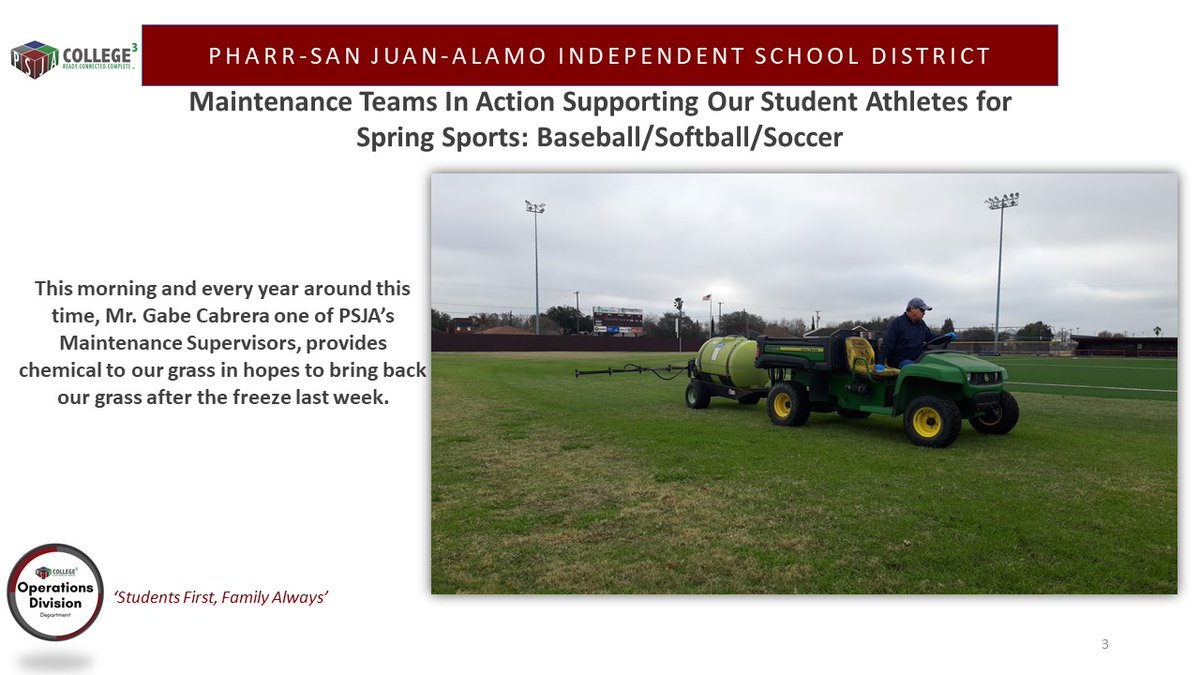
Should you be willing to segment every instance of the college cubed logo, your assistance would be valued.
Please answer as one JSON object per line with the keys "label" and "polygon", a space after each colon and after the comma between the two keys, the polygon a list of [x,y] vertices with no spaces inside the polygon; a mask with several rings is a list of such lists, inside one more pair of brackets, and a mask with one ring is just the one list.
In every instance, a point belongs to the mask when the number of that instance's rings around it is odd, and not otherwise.
{"label": "college cubed logo", "polygon": [[44,580],[51,574],[51,569],[43,566],[35,570],[35,574],[40,578]]}
{"label": "college cubed logo", "polygon": [[36,41],[32,41],[26,44],[13,48],[11,52],[11,59],[12,65],[35,80],[59,64],[59,51],[55,48]]}

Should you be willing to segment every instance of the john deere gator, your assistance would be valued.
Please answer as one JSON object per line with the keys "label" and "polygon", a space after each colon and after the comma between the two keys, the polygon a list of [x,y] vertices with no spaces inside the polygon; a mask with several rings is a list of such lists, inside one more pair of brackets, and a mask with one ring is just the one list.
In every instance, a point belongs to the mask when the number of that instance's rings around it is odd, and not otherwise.
{"label": "john deere gator", "polygon": [[812,413],[836,413],[848,419],[865,418],[872,414],[901,416],[909,439],[919,446],[946,448],[958,438],[964,418],[981,434],[1007,434],[1019,420],[1019,407],[1013,395],[1003,389],[1007,374],[1004,368],[974,356],[940,348],[949,342],[949,336],[940,336],[926,344],[926,350],[915,362],[901,369],[887,368],[880,372],[875,370],[875,345],[858,331],[840,330],[828,337],[798,338],[758,337],[754,365],[768,373],[767,411],[772,423],[794,427],[805,424]]}

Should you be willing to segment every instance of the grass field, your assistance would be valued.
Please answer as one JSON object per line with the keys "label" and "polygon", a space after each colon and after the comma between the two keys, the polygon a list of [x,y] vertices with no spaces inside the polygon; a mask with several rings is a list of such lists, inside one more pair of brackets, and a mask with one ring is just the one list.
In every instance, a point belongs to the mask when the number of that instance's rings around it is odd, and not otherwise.
{"label": "grass field", "polygon": [[1084,396],[1177,401],[1177,361],[1173,359],[1134,359],[1091,357],[1085,358],[1027,357],[1002,357],[990,360],[1005,368],[1012,383],[1009,387],[1013,392],[1032,392]]}
{"label": "grass field", "polygon": [[682,404],[686,375],[667,383],[650,374],[573,378],[574,369],[687,362],[679,354],[437,354],[432,359],[432,591],[446,593],[1177,593],[1177,378],[1175,361],[1003,357],[996,361],[1007,368],[1021,408],[1021,423],[1007,436],[983,436],[967,426],[951,448],[933,451],[910,444],[897,417],[854,420],[818,413],[802,428],[770,425],[762,403],[747,407],[719,398],[707,410],[690,410]]}

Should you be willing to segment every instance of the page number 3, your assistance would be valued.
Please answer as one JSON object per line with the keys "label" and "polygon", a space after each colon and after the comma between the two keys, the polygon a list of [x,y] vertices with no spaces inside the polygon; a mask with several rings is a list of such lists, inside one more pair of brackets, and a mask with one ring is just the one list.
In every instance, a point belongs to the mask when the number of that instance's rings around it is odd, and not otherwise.
{"label": "page number 3", "polygon": [[1107,650],[1109,647],[1109,640],[1107,639],[1102,639],[1101,642],[1102,649]]}

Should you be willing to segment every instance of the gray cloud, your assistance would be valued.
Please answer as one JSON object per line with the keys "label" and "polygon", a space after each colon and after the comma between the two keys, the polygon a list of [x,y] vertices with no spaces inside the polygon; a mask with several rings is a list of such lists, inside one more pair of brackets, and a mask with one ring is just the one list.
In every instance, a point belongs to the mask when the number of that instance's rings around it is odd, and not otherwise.
{"label": "gray cloud", "polygon": [[1000,213],[986,208],[985,197],[1020,191],[1020,206],[1005,211],[1001,326],[1020,326],[1036,320],[1085,333],[1107,330],[1146,333],[1159,325],[1167,336],[1178,334],[1178,179],[1169,174],[564,174],[436,174],[432,182],[432,306],[456,316],[482,311],[532,314],[534,303],[534,243],[532,215],[524,211],[524,199],[548,204],[537,228],[541,307],[574,303],[574,291],[580,291],[580,306],[619,305],[661,315],[680,295],[690,316],[707,317],[708,305],[700,297],[712,292],[728,312],[744,308],[770,319],[807,318],[820,309],[823,323],[899,313],[908,297],[919,295],[935,307],[928,320],[936,328],[948,316],[961,328],[994,323]]}

